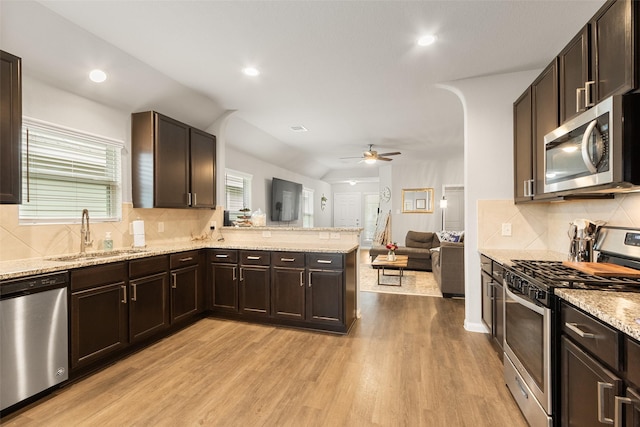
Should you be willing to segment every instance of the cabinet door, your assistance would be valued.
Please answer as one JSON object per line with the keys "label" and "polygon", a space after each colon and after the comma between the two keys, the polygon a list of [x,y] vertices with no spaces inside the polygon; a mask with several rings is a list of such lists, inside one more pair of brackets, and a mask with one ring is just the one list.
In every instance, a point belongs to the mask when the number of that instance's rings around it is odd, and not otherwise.
{"label": "cabinet door", "polygon": [[198,265],[193,266],[171,271],[172,280],[171,289],[171,322],[173,323],[193,316],[199,311],[198,306],[198,300],[199,296],[198,287]]}
{"label": "cabinet door", "polygon": [[155,200],[155,207],[176,208],[183,208],[188,206],[189,178],[189,126],[165,116],[155,113],[156,139],[154,148],[155,174],[154,178],[155,182],[154,190]]}
{"label": "cabinet door", "polygon": [[518,99],[514,104],[514,199],[515,203],[532,200],[531,188],[531,184],[533,177],[533,159],[532,155],[533,151],[532,136],[532,99],[531,90],[529,87]]}
{"label": "cabinet door", "polygon": [[239,283],[240,291],[240,299],[239,304],[240,312],[244,314],[248,314],[268,316],[270,313],[270,267],[240,266],[240,279]]}
{"label": "cabinet door", "polygon": [[493,282],[491,276],[483,272],[481,274],[482,298],[482,320],[492,336],[494,332],[493,329]]}
{"label": "cabinet door", "polygon": [[602,100],[612,95],[624,93],[636,87],[636,65],[634,61],[634,44],[638,41],[634,38],[635,30],[632,24],[633,9],[638,6],[632,0],[620,0],[608,2],[591,21],[594,58],[594,69],[596,101]]}
{"label": "cabinet door", "polygon": [[344,310],[343,303],[344,297],[343,274],[343,270],[321,270],[309,269],[308,276],[306,294],[306,319],[310,321],[322,323],[338,323],[340,324],[344,322]]}
{"label": "cabinet door", "polygon": [[553,195],[544,195],[544,159],[545,155],[544,136],[558,127],[558,96],[557,73],[556,61],[554,60],[543,72],[532,85],[533,127],[534,178],[534,199],[541,199],[553,197]]}
{"label": "cabinet door", "polygon": [[227,311],[237,313],[238,311],[238,275],[237,277],[238,268],[236,264],[211,263],[212,291],[212,308],[215,310]]}
{"label": "cabinet door", "polygon": [[125,282],[119,282],[72,293],[71,298],[71,369],[82,367],[125,347],[127,343],[127,288]]}
{"label": "cabinet door", "polygon": [[191,189],[191,206],[202,208],[215,208],[216,203],[215,192],[215,170],[216,148],[216,137],[200,130],[191,128],[190,133],[190,145]]}
{"label": "cabinet door", "polygon": [[559,68],[560,112],[560,124],[574,117],[581,112],[586,110],[587,105],[585,96],[586,88],[586,84],[590,79],[590,43],[589,39],[590,33],[590,28],[587,24],[576,37],[575,36],[558,56]]}
{"label": "cabinet door", "polygon": [[493,280],[493,295],[494,299],[493,314],[493,335],[494,339],[500,348],[502,349],[504,344],[504,305],[505,301],[504,294],[504,286]]}
{"label": "cabinet door", "polygon": [[304,269],[273,267],[272,272],[272,302],[273,316],[279,318],[304,320],[305,316],[305,306]]}
{"label": "cabinet door", "polygon": [[170,324],[167,300],[168,288],[168,276],[165,272],[130,281],[129,292],[129,327],[130,341],[134,342],[145,338],[168,327]]}
{"label": "cabinet door", "polygon": [[569,340],[563,335],[561,347],[561,408],[562,426],[579,426],[583,427],[600,426],[604,424],[611,424],[614,417],[614,398],[622,393],[622,381],[605,367]]}
{"label": "cabinet door", "polygon": [[625,416],[625,421],[624,425],[627,427],[636,427],[640,426],[640,395],[638,390],[627,388],[626,393],[626,397],[631,401],[626,405]]}
{"label": "cabinet door", "polygon": [[0,51],[0,186],[0,203],[15,204],[20,204],[22,199],[21,194],[21,142],[22,122],[21,59],[4,51]]}

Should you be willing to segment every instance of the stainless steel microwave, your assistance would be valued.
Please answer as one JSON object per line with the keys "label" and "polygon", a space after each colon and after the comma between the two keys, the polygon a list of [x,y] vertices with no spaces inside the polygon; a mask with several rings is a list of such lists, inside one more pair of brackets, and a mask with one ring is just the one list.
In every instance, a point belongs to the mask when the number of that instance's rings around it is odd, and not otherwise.
{"label": "stainless steel microwave", "polygon": [[640,184],[640,94],[628,94],[609,97],[544,137],[545,150],[544,163],[544,193],[558,192],[562,194],[587,191],[602,192],[627,190]]}

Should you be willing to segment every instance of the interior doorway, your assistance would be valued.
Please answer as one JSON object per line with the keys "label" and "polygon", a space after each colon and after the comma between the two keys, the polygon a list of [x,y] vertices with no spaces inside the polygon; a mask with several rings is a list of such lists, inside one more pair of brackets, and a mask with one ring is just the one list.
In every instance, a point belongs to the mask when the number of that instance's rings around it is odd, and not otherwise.
{"label": "interior doorway", "polygon": [[447,202],[447,206],[444,210],[444,229],[452,231],[464,231],[464,185],[443,185],[443,194]]}
{"label": "interior doorway", "polygon": [[363,226],[363,231],[361,235],[360,243],[362,247],[371,247],[372,245],[376,230],[376,226],[380,204],[380,198],[379,193],[363,193],[363,200],[364,206],[363,215],[364,219]]}

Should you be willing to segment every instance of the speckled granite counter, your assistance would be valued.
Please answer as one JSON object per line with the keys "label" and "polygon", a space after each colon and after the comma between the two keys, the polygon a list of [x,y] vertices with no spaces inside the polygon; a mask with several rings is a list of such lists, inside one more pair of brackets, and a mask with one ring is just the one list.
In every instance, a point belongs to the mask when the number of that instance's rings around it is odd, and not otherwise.
{"label": "speckled granite counter", "polygon": [[358,248],[358,246],[350,243],[315,244],[305,243],[300,244],[284,242],[262,243],[230,243],[207,241],[196,241],[192,242],[183,242],[164,245],[151,246],[138,251],[118,253],[118,249],[114,250],[113,255],[75,260],[61,261],[56,259],[69,254],[62,254],[58,256],[7,261],[0,262],[0,281],[18,278],[27,276],[61,271],[88,266],[173,253],[196,249],[211,248],[237,249],[252,250],[317,252],[330,253],[348,253]]}
{"label": "speckled granite counter", "polygon": [[503,265],[509,265],[511,260],[530,260],[553,261],[562,261],[567,259],[567,254],[546,250],[528,250],[518,249],[514,250],[496,249],[482,249],[478,251],[484,255]]}
{"label": "speckled granite counter", "polygon": [[613,327],[625,333],[635,339],[640,341],[640,293],[620,292],[568,289],[556,289],[556,295]]}

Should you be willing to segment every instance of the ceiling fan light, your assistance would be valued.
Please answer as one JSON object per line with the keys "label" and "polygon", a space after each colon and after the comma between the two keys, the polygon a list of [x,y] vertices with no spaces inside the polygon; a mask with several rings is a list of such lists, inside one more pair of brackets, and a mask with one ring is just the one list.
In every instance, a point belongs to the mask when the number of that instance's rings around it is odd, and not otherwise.
{"label": "ceiling fan light", "polygon": [[365,163],[370,164],[374,164],[376,163],[376,159],[374,158],[367,158],[366,160],[365,158]]}

